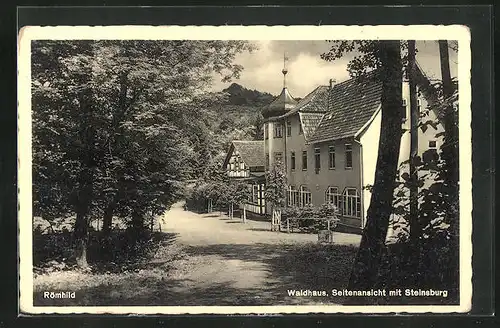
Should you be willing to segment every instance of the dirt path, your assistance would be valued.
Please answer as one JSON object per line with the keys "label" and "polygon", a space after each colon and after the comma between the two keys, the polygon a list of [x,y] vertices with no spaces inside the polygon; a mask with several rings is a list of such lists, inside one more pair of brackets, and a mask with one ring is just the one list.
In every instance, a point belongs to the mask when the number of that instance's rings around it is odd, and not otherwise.
{"label": "dirt path", "polygon": [[338,233],[334,233],[335,245],[318,245],[316,235],[308,234],[270,232],[270,222],[250,221],[242,223],[238,217],[233,220],[219,213],[198,214],[183,210],[182,204],[178,203],[164,215],[158,248],[154,256],[143,263],[138,263],[137,269],[120,272],[82,272],[77,270],[61,271],[38,275],[34,278],[34,300],[37,305],[62,305],[61,300],[43,299],[44,291],[76,291],[76,298],[63,300],[65,305],[94,305],[117,306],[135,305],[146,306],[180,306],[277,305],[341,303],[341,299],[331,297],[299,296],[290,296],[289,291],[301,290],[322,291],[345,288],[361,236]]}
{"label": "dirt path", "polygon": [[[348,234],[335,233],[335,246],[321,246],[317,244],[317,235],[307,234],[270,232],[270,223],[248,220],[244,224],[239,218],[229,219],[226,215],[220,216],[218,212],[210,214],[198,214],[184,210],[179,202],[165,214],[161,231],[173,234],[176,243],[184,249],[187,255],[175,266],[179,268],[174,275],[177,282],[171,292],[184,294],[183,300],[190,304],[192,300],[205,305],[268,304],[297,304],[330,302],[323,299],[307,299],[288,296],[288,290],[328,288],[345,281],[345,273],[340,277],[332,276],[335,272],[328,272],[331,266],[327,262],[334,258],[345,264],[342,272],[348,272],[354,249],[359,244],[360,236]],[[351,250],[346,255],[345,250]]]}

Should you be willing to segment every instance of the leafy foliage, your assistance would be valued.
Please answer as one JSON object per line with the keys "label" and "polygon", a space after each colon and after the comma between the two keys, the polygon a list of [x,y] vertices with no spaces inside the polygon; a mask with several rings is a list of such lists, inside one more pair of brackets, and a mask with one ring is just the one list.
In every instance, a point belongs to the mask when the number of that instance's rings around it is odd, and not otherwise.
{"label": "leafy foliage", "polygon": [[287,217],[292,218],[331,218],[338,221],[339,212],[338,208],[334,204],[330,203],[326,203],[319,206],[315,206],[311,204],[306,206],[301,207],[297,206],[288,206],[283,209],[282,214]]}
{"label": "leafy foliage", "polygon": [[[449,141],[444,137],[446,133],[436,133],[436,139],[440,139],[444,142],[439,150],[430,149],[415,159],[415,164],[418,174],[418,226],[422,227],[417,248],[409,242],[410,227],[409,222],[409,190],[410,184],[408,172],[408,160],[400,164],[394,195],[393,212],[390,223],[393,230],[393,236],[387,240],[388,244],[381,269],[379,273],[379,287],[394,288],[403,284],[423,288],[447,289],[450,294],[448,298],[453,300],[458,296],[459,248],[459,237],[453,226],[458,226],[458,204],[453,201],[452,194],[456,192],[458,185],[449,185],[446,179],[448,166],[444,154],[447,150]],[[454,111],[458,111],[458,91],[456,87],[452,97],[446,99],[442,96],[427,108],[421,111],[420,128],[426,129],[430,126],[436,126],[441,118],[439,114],[451,103]],[[439,119],[429,118],[431,111],[437,112]],[[450,211],[450,207],[456,207],[454,216],[447,215]],[[419,259],[416,264],[408,265],[415,256]],[[415,278],[415,272],[419,273]]]}
{"label": "leafy foliage", "polygon": [[76,213],[78,237],[85,243],[87,226],[91,217],[101,216],[107,209],[137,227],[142,225],[146,212],[153,215],[161,213],[183,195],[183,181],[197,174],[197,158],[211,158],[202,153],[205,144],[198,142],[203,135],[205,109],[219,103],[221,97],[207,92],[216,71],[226,81],[238,76],[243,67],[232,62],[236,53],[253,49],[248,43],[241,41],[143,41],[35,41],[32,48],[33,155],[35,214],[51,220]]}
{"label": "leafy foliage", "polygon": [[[446,150],[447,145],[444,139],[444,133],[436,133],[435,137],[444,141],[443,145],[438,151],[431,149],[424,152],[421,157],[417,157],[415,164],[418,172],[418,181],[419,191],[418,195],[419,207],[419,216],[420,226],[424,229],[421,238],[426,240],[442,233],[445,239],[450,239],[453,233],[449,228],[452,223],[451,220],[458,220],[458,217],[451,218],[445,215],[447,210],[451,206],[459,206],[451,203],[449,194],[455,186],[448,186],[445,179],[447,172],[443,154]],[[409,185],[408,182],[409,179],[407,171],[408,162],[406,161],[400,164],[398,176],[402,177],[396,183],[394,202],[394,214],[403,220],[395,227],[407,230],[406,222],[409,214],[407,205],[408,201],[407,197]],[[421,116],[419,126],[421,129],[426,130],[428,126],[437,126],[439,123],[438,119],[431,119],[429,114],[433,111],[437,112],[439,117],[443,107],[447,107],[451,103],[455,111],[458,111],[458,90],[456,87],[452,98],[431,104],[427,109],[421,111]],[[405,241],[404,233],[396,240],[400,243]]]}
{"label": "leafy foliage", "polygon": [[[330,228],[335,228],[339,221],[340,221],[338,208],[333,203],[326,203],[319,206],[309,205],[301,207],[297,206],[288,206],[283,209],[282,212],[283,217],[293,219],[298,222],[298,227],[305,227],[314,232],[327,228],[327,223],[325,219],[329,219],[331,223]],[[313,219],[319,219],[317,220],[311,220]]]}
{"label": "leafy foliage", "polygon": [[283,163],[277,160],[270,169],[270,170],[266,172],[266,182],[265,197],[266,201],[272,204],[276,207],[281,208],[286,207],[286,197],[287,179],[286,174]]}
{"label": "leafy foliage", "polygon": [[228,103],[232,105],[241,105],[254,106],[258,108],[266,105],[270,103],[274,98],[274,96],[266,92],[262,92],[255,90],[250,90],[236,83],[232,83],[229,87],[221,91],[229,94]]}

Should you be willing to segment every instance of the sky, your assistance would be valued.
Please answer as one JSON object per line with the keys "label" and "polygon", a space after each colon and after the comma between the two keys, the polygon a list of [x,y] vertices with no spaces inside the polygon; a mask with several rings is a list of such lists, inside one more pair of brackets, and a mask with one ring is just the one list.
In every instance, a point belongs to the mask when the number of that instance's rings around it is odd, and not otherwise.
{"label": "sky", "polygon": [[[341,82],[349,78],[346,65],[355,54],[349,54],[331,63],[321,59],[320,55],[330,49],[331,45],[326,41],[309,40],[305,41],[293,41],[267,40],[265,41],[254,41],[258,49],[250,53],[240,53],[235,59],[235,63],[241,64],[244,68],[239,79],[233,81],[247,88],[278,95],[283,87],[283,76],[282,72],[284,52],[289,59],[287,63],[288,72],[286,82],[288,89],[292,96],[302,98],[319,85],[328,85],[331,78],[337,82]],[[417,51],[416,58],[425,73],[431,78],[440,78],[439,51],[437,41],[417,41]],[[450,68],[452,76],[457,76],[457,54],[450,49]],[[231,83],[223,83],[217,78],[213,86],[213,91],[220,91]]]}

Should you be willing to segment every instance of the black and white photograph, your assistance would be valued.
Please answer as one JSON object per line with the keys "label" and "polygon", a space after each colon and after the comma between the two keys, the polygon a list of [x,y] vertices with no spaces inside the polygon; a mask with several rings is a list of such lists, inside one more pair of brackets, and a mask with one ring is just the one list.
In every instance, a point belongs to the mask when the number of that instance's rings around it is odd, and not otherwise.
{"label": "black and white photograph", "polygon": [[467,312],[471,307],[472,205],[471,187],[470,38],[467,28],[460,26],[409,26],[204,26],[24,27],[19,36],[19,106],[18,129],[20,304],[22,313],[135,313],[139,314],[232,313]]}

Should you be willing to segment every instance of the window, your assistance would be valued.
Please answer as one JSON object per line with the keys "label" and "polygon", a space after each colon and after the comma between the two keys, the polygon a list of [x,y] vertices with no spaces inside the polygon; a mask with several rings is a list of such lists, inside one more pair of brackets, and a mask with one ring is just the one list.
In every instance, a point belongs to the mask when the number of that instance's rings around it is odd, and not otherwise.
{"label": "window", "polygon": [[403,117],[403,120],[406,120],[407,116],[407,101],[404,97],[402,100]]}
{"label": "window", "polygon": [[329,169],[335,169],[335,147],[334,145],[330,145],[329,148]]}
{"label": "window", "polygon": [[352,145],[350,144],[345,144],[345,168],[347,169],[351,169],[352,167],[353,158],[352,155]]}
{"label": "window", "polygon": [[315,163],[315,170],[316,174],[318,174],[321,167],[320,152],[320,148],[316,148],[314,149]]}
{"label": "window", "polygon": [[325,199],[326,203],[330,203],[335,205],[338,209],[340,212],[340,201],[341,196],[338,191],[338,188],[336,187],[328,187],[327,191],[326,189]]}
{"label": "window", "polygon": [[417,100],[417,109],[419,113],[421,110],[421,100],[419,97]]}
{"label": "window", "polygon": [[290,137],[291,135],[292,127],[290,119],[289,121],[288,119],[286,129],[287,133],[287,137]]}
{"label": "window", "polygon": [[255,184],[253,185],[252,186],[252,203],[258,204],[259,196],[259,185]]}
{"label": "window", "polygon": [[288,206],[298,206],[299,204],[299,194],[298,190],[296,190],[295,186],[290,185],[288,189],[288,197],[287,202]]}
{"label": "window", "polygon": [[435,149],[437,148],[437,142],[435,140],[429,141],[428,145],[430,147],[428,148]]}
{"label": "window", "polygon": [[307,151],[302,151],[302,170],[307,170]]}
{"label": "window", "polygon": [[303,207],[311,204],[312,203],[312,199],[310,190],[305,186],[301,186],[300,189],[300,206]]}
{"label": "window", "polygon": [[290,164],[292,172],[294,169],[295,171],[296,165],[295,152],[292,151],[291,153],[290,160]]}
{"label": "window", "polygon": [[283,125],[280,123],[275,123],[274,126],[274,138],[282,138],[283,136]]}
{"label": "window", "polygon": [[235,163],[233,162],[234,163],[230,163],[230,170],[233,171],[235,170]]}
{"label": "window", "polygon": [[274,155],[275,162],[282,162],[283,160],[282,152],[275,152]]}
{"label": "window", "polygon": [[299,135],[302,135],[303,134],[303,130],[301,122],[299,120]]}
{"label": "window", "polygon": [[342,211],[343,215],[356,218],[361,218],[361,199],[359,194],[356,188],[346,188],[343,194]]}

